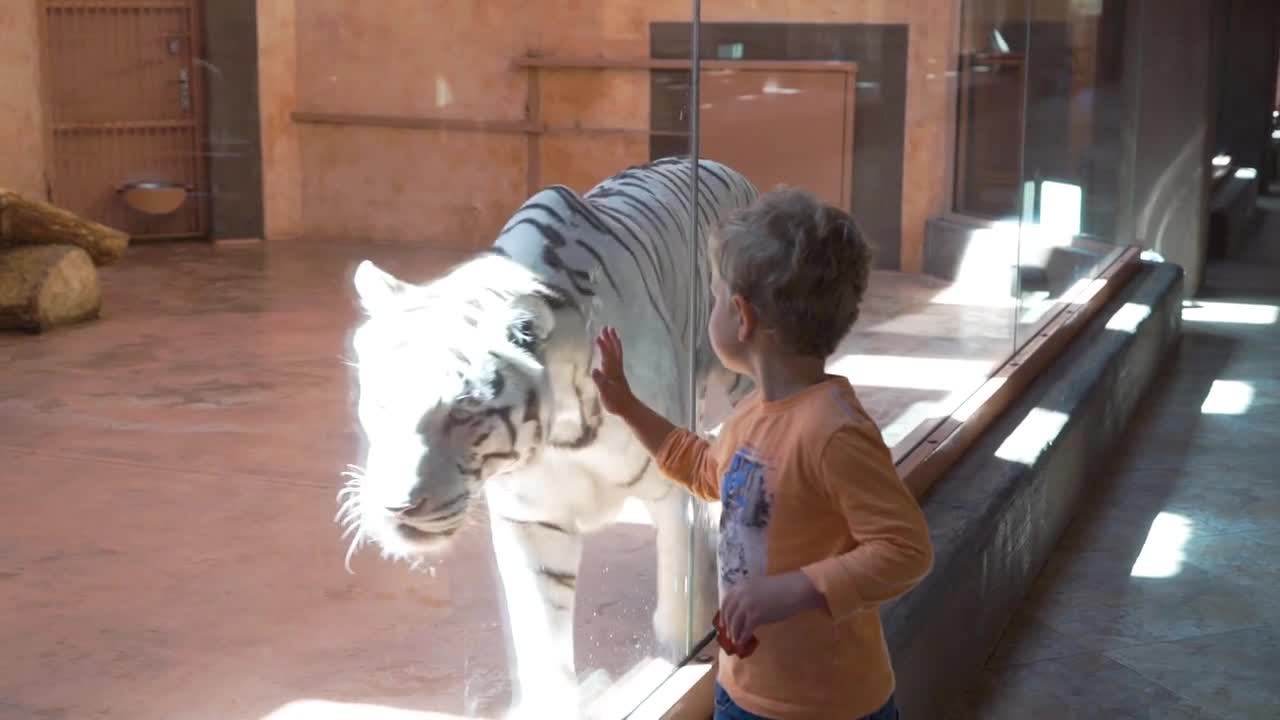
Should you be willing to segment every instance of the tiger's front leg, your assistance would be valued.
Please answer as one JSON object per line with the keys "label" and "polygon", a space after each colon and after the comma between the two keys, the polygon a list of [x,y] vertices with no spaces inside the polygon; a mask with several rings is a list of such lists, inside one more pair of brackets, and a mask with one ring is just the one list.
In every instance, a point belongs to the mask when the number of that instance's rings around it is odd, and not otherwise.
{"label": "tiger's front leg", "polygon": [[680,660],[710,631],[718,600],[714,535],[708,536],[704,521],[705,505],[674,486],[663,498],[646,503],[656,528],[657,550],[657,600],[653,619],[656,639],[673,661]]}
{"label": "tiger's front leg", "polygon": [[574,662],[573,623],[577,579],[583,546],[581,535],[568,523],[514,519],[492,510],[489,523],[496,560],[505,600],[513,663],[513,718],[571,717],[572,708],[578,708],[579,694]]}

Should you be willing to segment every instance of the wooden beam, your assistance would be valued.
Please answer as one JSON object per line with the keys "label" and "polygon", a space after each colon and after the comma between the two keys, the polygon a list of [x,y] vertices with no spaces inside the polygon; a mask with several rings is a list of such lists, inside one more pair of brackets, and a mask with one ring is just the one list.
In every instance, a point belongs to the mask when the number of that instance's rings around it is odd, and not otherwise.
{"label": "wooden beam", "polygon": [[[687,59],[556,57],[523,57],[512,60],[513,67],[520,69],[601,70],[621,70],[644,71],[662,70],[677,71],[691,69],[692,61]],[[857,63],[846,61],[737,60],[725,60],[705,59],[699,63],[703,71],[751,70],[766,70],[816,72],[835,72],[856,74]]]}
{"label": "wooden beam", "polygon": [[341,126],[367,126],[403,129],[448,130],[516,134],[541,132],[538,126],[527,121],[483,120],[413,116],[319,112],[311,111],[294,111],[291,115],[292,121],[302,124],[336,125]]}

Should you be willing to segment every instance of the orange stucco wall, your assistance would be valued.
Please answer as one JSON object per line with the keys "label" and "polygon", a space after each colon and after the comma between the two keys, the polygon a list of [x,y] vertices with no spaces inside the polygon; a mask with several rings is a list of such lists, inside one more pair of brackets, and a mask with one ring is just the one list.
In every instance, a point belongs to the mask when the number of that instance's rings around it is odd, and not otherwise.
{"label": "orange stucco wall", "polygon": [[296,39],[297,6],[295,0],[257,0],[257,22],[259,57],[259,100],[263,174],[264,233],[267,239],[278,240],[300,236],[303,232],[302,209],[301,156],[298,129],[290,119],[297,103],[297,71],[298,57]]}
{"label": "orange stucco wall", "polygon": [[36,0],[4,0],[0,5],[0,27],[3,31],[3,40],[0,44],[0,185],[33,197],[47,198],[44,112],[41,91],[39,13]]}
{"label": "orange stucco wall", "polygon": [[[485,0],[381,0],[377,3],[352,3],[341,0],[259,0],[260,8],[275,4],[290,5],[296,45],[293,85],[297,109],[311,112],[521,122],[528,100],[526,72],[511,68],[511,59],[533,52],[559,56],[647,57],[649,50],[648,26],[653,21],[688,22],[690,5],[686,0]],[[270,194],[288,195],[290,185],[300,189],[297,204],[268,201],[268,231],[291,223],[271,219],[300,212],[298,227],[306,237],[424,243],[463,250],[484,247],[527,194],[528,148],[525,134],[284,123],[290,92],[286,59],[263,57],[264,148]],[[904,160],[902,264],[906,270],[919,269],[925,219],[943,208],[947,194],[951,113],[954,106],[951,70],[957,21],[953,0],[807,0],[708,0],[703,3],[703,21],[908,23],[910,31]],[[543,78],[542,107],[547,124],[646,128],[649,120],[649,82],[643,73],[595,72],[554,73]],[[583,190],[617,169],[648,158],[647,137],[638,135],[544,136],[538,165],[542,183],[562,182]],[[296,137],[297,161],[281,158],[272,148],[292,141]],[[271,27],[260,18],[260,33],[289,33],[291,23],[277,22]],[[289,44],[262,39],[264,55]]]}

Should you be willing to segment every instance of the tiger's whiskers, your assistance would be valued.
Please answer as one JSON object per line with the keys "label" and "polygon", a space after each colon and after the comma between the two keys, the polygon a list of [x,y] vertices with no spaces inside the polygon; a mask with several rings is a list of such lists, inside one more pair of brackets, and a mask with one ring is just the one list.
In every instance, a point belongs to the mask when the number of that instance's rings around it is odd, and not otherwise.
{"label": "tiger's whiskers", "polygon": [[344,559],[344,567],[348,573],[354,574],[351,565],[351,561],[357,551],[362,547],[366,540],[361,521],[361,492],[365,476],[364,468],[354,465],[348,465],[349,469],[340,474],[345,478],[344,485],[338,492],[339,509],[334,519],[344,530],[341,537],[344,541],[351,537]]}

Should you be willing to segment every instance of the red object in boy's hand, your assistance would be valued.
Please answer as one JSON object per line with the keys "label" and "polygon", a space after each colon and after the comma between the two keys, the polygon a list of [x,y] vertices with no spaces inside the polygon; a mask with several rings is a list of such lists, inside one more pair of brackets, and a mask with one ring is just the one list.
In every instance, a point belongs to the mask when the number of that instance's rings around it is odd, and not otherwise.
{"label": "red object in boy's hand", "polygon": [[722,649],[729,654],[739,656],[743,658],[749,657],[758,646],[758,640],[754,635],[749,639],[744,646],[740,647],[734,644],[728,636],[725,628],[722,622],[720,613],[718,610],[713,619],[713,624],[716,630],[718,643]]}

